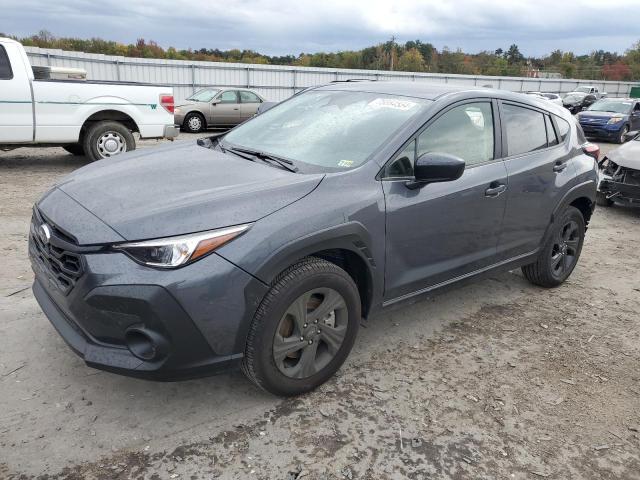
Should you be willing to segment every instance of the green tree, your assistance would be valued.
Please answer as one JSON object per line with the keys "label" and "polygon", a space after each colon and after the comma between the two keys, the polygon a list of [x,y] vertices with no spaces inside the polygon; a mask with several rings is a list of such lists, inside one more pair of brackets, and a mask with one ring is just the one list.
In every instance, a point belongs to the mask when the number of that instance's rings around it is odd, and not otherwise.
{"label": "green tree", "polygon": [[397,69],[402,71],[417,72],[423,72],[425,69],[425,62],[423,56],[417,48],[412,48],[407,50],[399,57],[398,61],[398,65]]}
{"label": "green tree", "polygon": [[518,46],[516,44],[512,44],[509,48],[507,52],[505,53],[505,57],[508,63],[512,65],[514,64],[521,63],[525,60],[524,56],[521,53]]}

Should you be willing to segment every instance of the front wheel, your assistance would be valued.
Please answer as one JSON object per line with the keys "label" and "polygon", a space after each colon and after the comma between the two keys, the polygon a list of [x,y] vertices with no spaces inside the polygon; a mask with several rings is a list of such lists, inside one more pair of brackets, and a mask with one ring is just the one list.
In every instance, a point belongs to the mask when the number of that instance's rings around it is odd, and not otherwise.
{"label": "front wheel", "polygon": [[626,124],[622,129],[617,139],[616,140],[618,144],[623,144],[626,140],[626,135],[627,135],[629,131],[629,128]]}
{"label": "front wheel", "polygon": [[185,118],[183,125],[183,130],[192,133],[197,133],[203,131],[205,128],[205,121],[203,116],[197,113],[189,113]]}
{"label": "front wheel", "polygon": [[298,395],[314,389],[329,379],[345,361],[355,341],[361,315],[360,299],[357,287],[348,273],[333,263],[314,257],[308,257],[295,264],[278,276],[256,312],[248,336],[242,370],[251,381],[268,392],[282,396]]}
{"label": "front wheel", "polygon": [[547,288],[559,286],[569,277],[576,265],[581,252],[585,233],[585,222],[581,212],[573,206],[568,206],[552,225],[550,233],[536,261],[531,264],[522,267],[523,274],[531,283]]}
{"label": "front wheel", "polygon": [[94,124],[89,128],[84,136],[82,144],[85,154],[90,161],[94,161],[111,157],[128,151],[135,150],[136,146],[134,137],[130,130],[121,123],[113,121],[101,121]]}

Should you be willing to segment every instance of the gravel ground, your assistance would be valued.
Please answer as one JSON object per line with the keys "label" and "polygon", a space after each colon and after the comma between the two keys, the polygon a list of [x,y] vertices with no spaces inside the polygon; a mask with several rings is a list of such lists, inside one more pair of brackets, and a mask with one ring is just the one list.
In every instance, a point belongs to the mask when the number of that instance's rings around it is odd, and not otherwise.
{"label": "gravel ground", "polygon": [[[38,308],[29,288],[33,277],[27,259],[27,232],[32,203],[54,182],[84,163],[58,148],[0,153],[0,238],[4,255],[0,276],[0,478],[199,479],[477,479],[640,479],[640,260],[636,251],[640,234],[640,209],[617,207],[596,210],[578,266],[566,285],[548,291],[529,285],[518,272],[503,274],[372,318],[361,330],[354,351],[337,377],[313,393],[294,399],[278,399],[257,390],[238,373],[179,383],[156,383],[126,378],[88,368],[69,349]],[[151,147],[157,142],[141,142],[141,147]]]}

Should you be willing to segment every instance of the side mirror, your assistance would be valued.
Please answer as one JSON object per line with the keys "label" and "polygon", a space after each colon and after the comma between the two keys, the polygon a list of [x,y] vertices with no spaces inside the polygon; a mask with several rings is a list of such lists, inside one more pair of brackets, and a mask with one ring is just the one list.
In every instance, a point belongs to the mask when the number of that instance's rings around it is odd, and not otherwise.
{"label": "side mirror", "polygon": [[429,152],[418,157],[415,162],[414,169],[415,180],[410,181],[406,183],[407,188],[411,189],[415,189],[430,183],[453,181],[461,177],[465,169],[465,160],[450,154],[434,152]]}
{"label": "side mirror", "polygon": [[216,105],[220,103],[220,99],[213,99],[211,102],[212,105]]}

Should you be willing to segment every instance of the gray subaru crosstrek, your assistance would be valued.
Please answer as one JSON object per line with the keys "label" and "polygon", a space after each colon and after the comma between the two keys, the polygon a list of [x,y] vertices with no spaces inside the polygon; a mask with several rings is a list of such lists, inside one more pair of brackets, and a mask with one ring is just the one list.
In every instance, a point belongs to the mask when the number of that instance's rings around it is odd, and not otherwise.
{"label": "gray subaru crosstrek", "polygon": [[562,283],[576,266],[595,203],[598,147],[586,141],[579,126],[565,109],[524,95],[489,89],[468,89],[426,83],[344,82],[314,88],[273,107],[220,137],[141,150],[86,166],[69,175],[42,197],[34,209],[28,248],[36,278],[32,289],[42,309],[65,340],[90,366],[123,374],[161,380],[176,380],[218,372],[239,366],[254,383],[276,395],[295,395],[312,389],[329,379],[345,360],[354,344],[360,321],[397,303],[416,299],[454,283],[520,267],[525,277],[538,286],[553,287]]}

